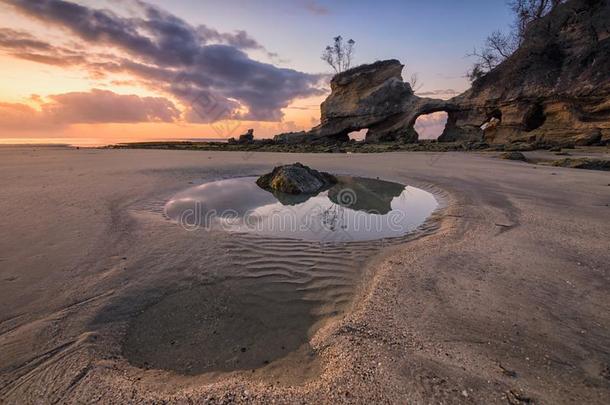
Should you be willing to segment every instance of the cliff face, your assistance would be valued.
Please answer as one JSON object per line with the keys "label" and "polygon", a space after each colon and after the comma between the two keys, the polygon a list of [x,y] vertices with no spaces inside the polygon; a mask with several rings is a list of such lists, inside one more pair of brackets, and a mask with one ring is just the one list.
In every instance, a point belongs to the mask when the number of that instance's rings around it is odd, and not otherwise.
{"label": "cliff face", "polygon": [[401,76],[403,65],[397,60],[382,61],[358,67],[335,76],[331,83],[331,95],[321,104],[321,124],[310,131],[278,135],[275,141],[287,143],[348,141],[350,132],[368,128],[366,142],[395,141],[416,142],[418,137],[413,127],[418,115],[445,110],[449,114],[447,126],[439,141],[484,141],[491,144],[522,142],[550,145],[576,144],[585,145],[608,143],[610,137],[610,0],[570,0],[529,27],[522,45],[513,55],[481,79],[475,82],[470,90],[448,101],[417,97]]}
{"label": "cliff face", "polygon": [[481,139],[494,144],[504,144],[514,142],[533,142],[550,145],[575,143],[583,145],[607,142],[610,138],[610,9],[608,0],[572,0],[560,6],[550,14],[530,26],[522,45],[513,55],[484,77],[474,83],[471,89],[450,101],[458,108],[449,112],[449,123],[440,141],[472,139]]}

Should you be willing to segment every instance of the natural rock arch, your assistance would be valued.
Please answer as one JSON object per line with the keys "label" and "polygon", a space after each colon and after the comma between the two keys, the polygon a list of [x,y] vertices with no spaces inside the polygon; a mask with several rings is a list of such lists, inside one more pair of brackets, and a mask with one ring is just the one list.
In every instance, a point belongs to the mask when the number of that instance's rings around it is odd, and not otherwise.
{"label": "natural rock arch", "polygon": [[348,141],[350,133],[364,129],[368,129],[365,139],[366,142],[379,142],[392,141],[417,142],[417,134],[413,127],[416,119],[420,115],[438,111],[450,111],[455,108],[449,103],[443,100],[417,97],[409,84],[403,81],[401,73],[404,66],[397,60],[388,60],[360,66],[337,75],[331,80],[331,93],[321,106],[321,124],[308,132],[292,133],[277,135],[275,140],[279,142],[292,143],[308,142],[317,143]]}
{"label": "natural rock arch", "polygon": [[344,142],[349,141],[349,133],[367,128],[366,142],[402,141],[415,143],[419,138],[413,127],[418,115],[445,110],[448,114],[447,126],[438,141],[484,141],[491,144],[504,144],[518,142],[531,142],[539,145],[604,144],[610,140],[610,75],[604,73],[610,71],[610,36],[605,34],[610,15],[608,0],[573,0],[560,5],[542,19],[530,24],[520,48],[504,62],[473,84],[472,88],[448,101],[418,97],[400,75],[404,66],[397,60],[382,61],[360,66],[337,75],[331,80],[331,93],[321,106],[321,124],[307,132],[276,135],[275,141],[285,143],[311,143]]}

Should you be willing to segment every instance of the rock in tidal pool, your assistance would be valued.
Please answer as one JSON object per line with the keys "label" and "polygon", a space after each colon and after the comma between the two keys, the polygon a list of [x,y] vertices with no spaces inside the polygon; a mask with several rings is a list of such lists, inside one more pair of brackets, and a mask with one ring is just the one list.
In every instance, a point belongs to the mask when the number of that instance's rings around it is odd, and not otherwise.
{"label": "rock in tidal pool", "polygon": [[275,167],[272,172],[262,176],[257,180],[257,184],[263,189],[281,192],[289,194],[314,194],[328,188],[337,183],[337,178],[330,174],[312,169],[299,163]]}

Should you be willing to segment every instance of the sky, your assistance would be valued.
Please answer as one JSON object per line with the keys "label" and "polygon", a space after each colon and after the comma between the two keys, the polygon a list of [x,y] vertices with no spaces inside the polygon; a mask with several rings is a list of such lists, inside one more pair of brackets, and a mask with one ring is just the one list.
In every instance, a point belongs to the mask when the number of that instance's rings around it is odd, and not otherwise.
{"label": "sky", "polygon": [[[283,132],[308,129],[319,123],[319,105],[328,94],[331,69],[319,56],[336,34],[356,41],[354,64],[370,63],[376,60],[396,58],[406,65],[402,75],[407,79],[416,72],[420,83],[417,95],[447,99],[469,88],[464,75],[472,61],[466,55],[492,31],[510,27],[511,17],[504,0],[430,0],[426,1],[396,0],[280,0],[0,0],[0,143],[18,143],[22,141],[101,144],[139,140],[217,138],[235,137],[252,127],[259,138]],[[442,116],[421,117],[417,127],[422,135],[442,126]]]}

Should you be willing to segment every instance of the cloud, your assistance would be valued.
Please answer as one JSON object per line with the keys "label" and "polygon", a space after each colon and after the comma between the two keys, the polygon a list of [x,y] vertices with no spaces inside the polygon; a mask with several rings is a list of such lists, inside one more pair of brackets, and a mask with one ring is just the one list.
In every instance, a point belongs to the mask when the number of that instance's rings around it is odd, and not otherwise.
{"label": "cloud", "polygon": [[302,3],[303,6],[306,10],[315,15],[327,15],[331,12],[330,11],[327,7],[318,3],[317,1],[313,0],[303,0]]}
{"label": "cloud", "polygon": [[452,89],[438,89],[436,90],[427,91],[423,91],[417,92],[418,97],[419,96],[430,97],[441,97],[439,98],[447,97],[451,97],[455,96],[459,94],[456,90]]}
{"label": "cloud", "polygon": [[50,96],[51,103],[43,104],[43,113],[51,113],[57,121],[64,123],[101,123],[105,122],[120,123],[155,122],[172,122],[178,118],[179,112],[170,100],[160,97],[140,97],[136,95],[120,95],[110,91],[95,89],[89,92],[75,92]]}
{"label": "cloud", "polygon": [[[62,66],[85,65],[94,55],[88,54],[82,49],[77,48],[71,49],[50,43],[37,38],[26,32],[0,27],[0,51],[17,58],[23,59],[45,64],[57,66]],[[95,56],[104,58],[109,56],[107,55]]]}
{"label": "cloud", "polygon": [[55,64],[64,63],[84,66],[97,77],[115,73],[129,73],[150,88],[167,93],[186,105],[188,110],[184,116],[195,122],[212,122],[220,119],[259,120],[277,121],[282,118],[281,109],[287,107],[294,99],[324,94],[318,87],[321,77],[252,60],[243,50],[264,48],[244,31],[228,34],[219,32],[206,26],[194,26],[166,11],[139,0],[135,2],[139,11],[138,15],[122,16],[105,9],[95,9],[64,0],[1,0],[28,16],[68,31],[82,41],[92,45],[103,45],[115,51],[120,51],[124,56],[91,54],[85,51],[55,47],[47,48],[41,40],[24,36],[21,43],[8,43],[4,48],[11,47],[13,55],[43,63]]}
{"label": "cloud", "polygon": [[38,40],[30,34],[23,32],[7,28],[0,28],[0,47],[7,48],[16,48],[34,50],[48,50],[51,46],[51,45],[43,41]]}
{"label": "cloud", "polygon": [[62,48],[54,46],[47,42],[38,39],[28,33],[7,28],[0,28],[0,50],[14,57],[51,65],[62,66],[74,65],[83,61],[83,58],[78,54]]}
{"label": "cloud", "polygon": [[165,35],[169,34],[173,36],[178,35],[191,40],[198,35],[202,43],[223,43],[241,49],[265,49],[265,47],[253,38],[244,30],[238,30],[233,33],[222,33],[215,29],[203,24],[196,27],[191,26],[183,20],[178,18],[166,11],[140,0],[132,0],[142,14],[146,17],[140,21],[140,25],[147,26],[152,32],[156,31],[161,34]]}
{"label": "cloud", "polygon": [[120,95],[110,91],[94,89],[89,92],[74,92],[49,96],[43,99],[35,94],[29,98],[40,105],[39,110],[29,105],[20,103],[0,103],[0,127],[13,130],[26,130],[59,127],[75,124],[165,122],[174,122],[179,118],[180,112],[171,101],[161,97],[142,97],[135,95]]}
{"label": "cloud", "polygon": [[201,39],[205,42],[222,43],[227,44],[240,49],[266,49],[254,39],[250,37],[247,31],[239,30],[234,33],[221,33],[218,31],[205,25],[199,25],[196,29],[199,34]]}

